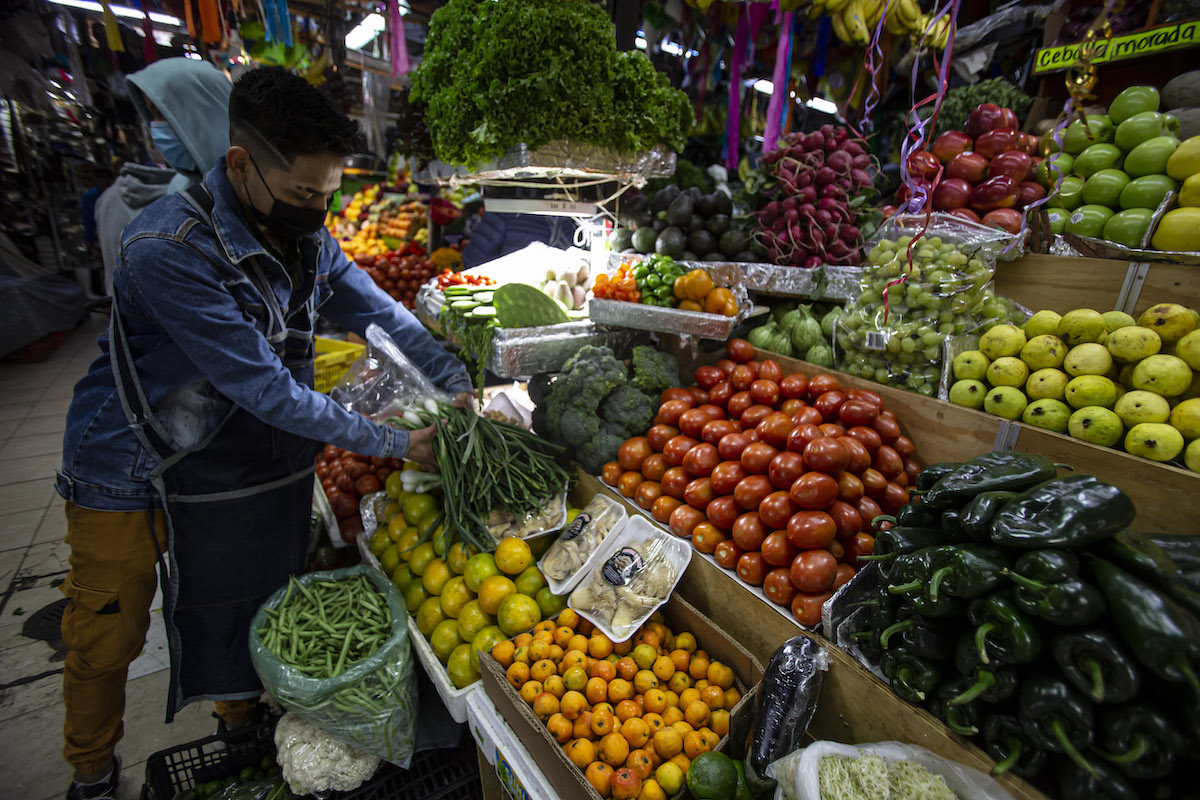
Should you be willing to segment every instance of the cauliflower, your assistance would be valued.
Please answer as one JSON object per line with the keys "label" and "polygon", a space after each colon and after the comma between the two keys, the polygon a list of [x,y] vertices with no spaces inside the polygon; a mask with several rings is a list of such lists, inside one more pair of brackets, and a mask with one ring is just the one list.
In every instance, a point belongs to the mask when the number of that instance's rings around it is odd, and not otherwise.
{"label": "cauliflower", "polygon": [[324,732],[292,713],[288,713],[281,718],[276,727],[274,737],[277,750],[277,760],[293,794],[304,795],[328,790],[349,791],[357,788],[373,775],[380,762],[378,758],[361,752],[334,739]]}

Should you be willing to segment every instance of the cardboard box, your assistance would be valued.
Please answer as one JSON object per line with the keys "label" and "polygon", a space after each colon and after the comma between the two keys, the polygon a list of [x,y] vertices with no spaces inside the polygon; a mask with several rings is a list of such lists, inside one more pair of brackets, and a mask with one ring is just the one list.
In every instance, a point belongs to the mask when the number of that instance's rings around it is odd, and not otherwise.
{"label": "cardboard box", "polygon": [[[485,653],[479,658],[484,691],[513,730],[556,793],[563,798],[589,798],[593,800],[602,800],[601,796],[586,782],[583,772],[570,761],[545,726],[507,681],[504,668],[489,654]],[[730,666],[735,674],[736,683],[743,696],[731,713],[731,730],[735,728],[734,720],[751,711],[757,686],[764,672],[761,663],[713,622],[680,597],[674,596],[660,609],[672,631],[690,631],[695,635],[700,649],[704,649],[712,659]],[[728,737],[724,737],[715,749],[724,750],[728,745]]]}

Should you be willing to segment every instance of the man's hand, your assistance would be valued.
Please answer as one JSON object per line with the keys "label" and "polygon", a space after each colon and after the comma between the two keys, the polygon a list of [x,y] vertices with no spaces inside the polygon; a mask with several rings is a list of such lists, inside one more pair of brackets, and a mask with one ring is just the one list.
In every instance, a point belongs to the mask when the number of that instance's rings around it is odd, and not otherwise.
{"label": "man's hand", "polygon": [[476,403],[476,399],[474,391],[464,391],[457,394],[454,399],[452,406],[466,410],[470,410],[474,408]]}
{"label": "man's hand", "polygon": [[404,457],[418,464],[423,470],[434,471],[438,469],[438,463],[432,449],[432,443],[437,426],[429,426],[424,428],[411,431],[409,435],[409,447]]}

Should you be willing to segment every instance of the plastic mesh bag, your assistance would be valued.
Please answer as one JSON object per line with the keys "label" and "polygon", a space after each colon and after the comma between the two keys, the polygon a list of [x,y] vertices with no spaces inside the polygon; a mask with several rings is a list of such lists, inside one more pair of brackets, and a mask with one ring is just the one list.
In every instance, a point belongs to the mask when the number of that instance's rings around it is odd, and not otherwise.
{"label": "plastic mesh bag", "polygon": [[407,626],[407,612],[401,596],[384,574],[363,565],[343,569],[310,573],[296,579],[305,589],[321,582],[349,580],[364,575],[378,592],[390,613],[391,635],[371,654],[331,678],[312,677],[287,664],[266,646],[259,633],[268,626],[268,609],[277,609],[289,595],[290,587],[281,588],[266,601],[253,620],[249,637],[252,662],[264,686],[284,707],[341,742],[402,767],[408,767],[413,752],[416,732],[417,688]]}
{"label": "plastic mesh bag", "polygon": [[423,404],[428,398],[440,402],[451,402],[453,398],[435,386],[422,371],[406,357],[392,338],[379,326],[372,323],[366,331],[367,350],[365,355],[352,364],[339,384],[331,391],[331,396],[339,405],[377,421],[402,414],[406,409]]}

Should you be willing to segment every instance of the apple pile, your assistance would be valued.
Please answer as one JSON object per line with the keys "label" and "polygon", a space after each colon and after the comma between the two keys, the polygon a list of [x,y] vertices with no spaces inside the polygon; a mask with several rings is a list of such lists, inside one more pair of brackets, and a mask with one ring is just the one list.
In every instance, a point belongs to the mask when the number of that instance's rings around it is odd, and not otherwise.
{"label": "apple pile", "polygon": [[776,360],[756,361],[754,347],[746,340],[730,340],[726,358],[695,370],[696,386],[665,390],[654,423],[646,435],[630,438],[620,448],[617,461],[603,465],[602,479],[678,535],[750,586],[761,587],[770,601],[789,609],[803,626],[819,624],[822,604],[864,564],[858,559],[873,552],[872,522],[882,514],[893,515],[909,501],[907,488],[920,470],[912,441],[903,435],[897,418],[876,392],[843,388],[835,375],[787,374]]}
{"label": "apple pile", "polygon": [[[1038,137],[1020,132],[1018,119],[1013,110],[985,102],[971,112],[962,130],[946,131],[936,138],[928,150],[917,150],[910,153],[907,162],[909,172],[927,191],[926,209],[948,213],[1015,233],[1020,231],[1022,222],[1020,210],[1045,196],[1046,188],[1032,179],[1040,158],[1036,155],[1039,145]],[[908,200],[909,186],[903,186],[897,196],[897,203]]]}

